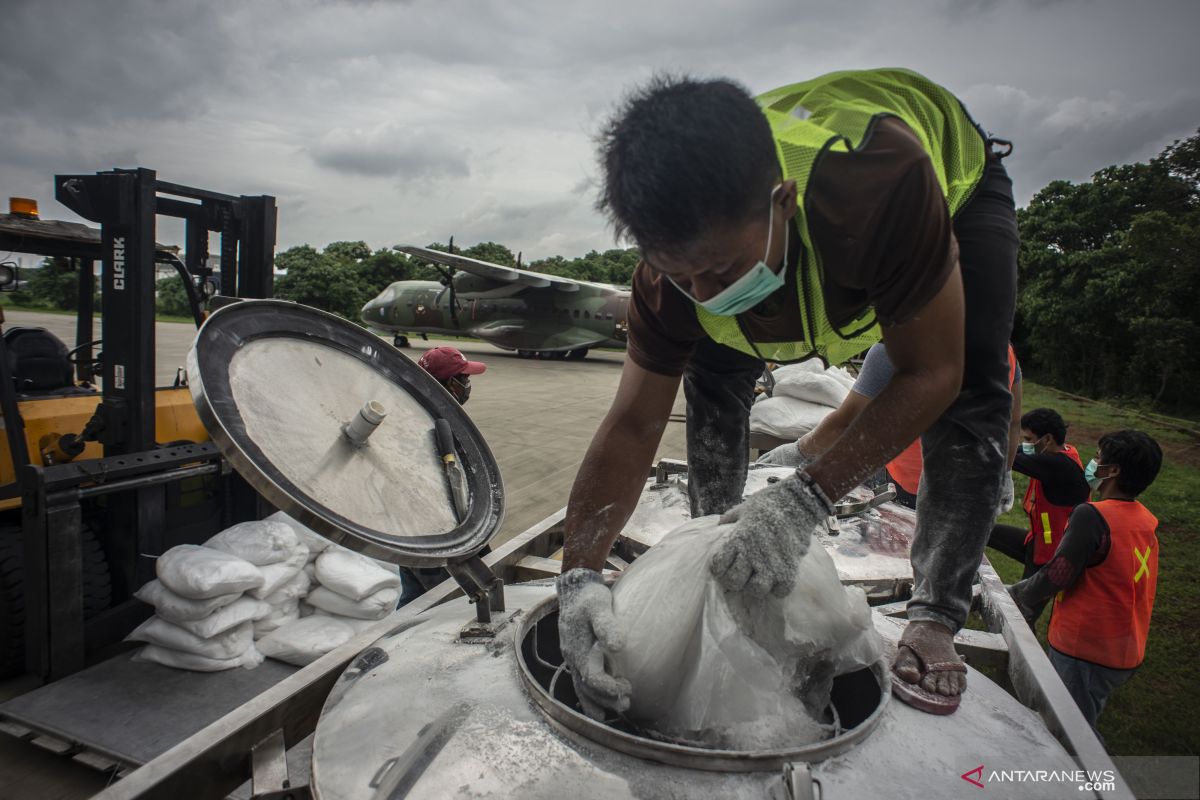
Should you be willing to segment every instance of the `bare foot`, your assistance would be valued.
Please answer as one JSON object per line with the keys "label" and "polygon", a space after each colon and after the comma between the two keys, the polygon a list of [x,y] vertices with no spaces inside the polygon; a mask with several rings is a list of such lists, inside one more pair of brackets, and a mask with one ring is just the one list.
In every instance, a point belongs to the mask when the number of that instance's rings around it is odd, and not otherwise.
{"label": "bare foot", "polygon": [[948,697],[958,697],[966,689],[966,673],[957,669],[938,668],[944,665],[961,664],[953,645],[953,633],[946,627],[936,622],[924,621],[910,621],[900,641],[893,671],[900,679],[910,684],[918,685],[930,693]]}

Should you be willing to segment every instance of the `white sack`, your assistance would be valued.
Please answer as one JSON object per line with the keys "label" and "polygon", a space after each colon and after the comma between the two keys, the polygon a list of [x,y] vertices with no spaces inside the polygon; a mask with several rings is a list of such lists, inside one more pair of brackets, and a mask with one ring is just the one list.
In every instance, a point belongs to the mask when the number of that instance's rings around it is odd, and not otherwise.
{"label": "white sack", "polygon": [[284,523],[291,527],[295,533],[299,542],[305,544],[309,549],[311,559],[334,543],[322,536],[294,518],[282,511],[278,511],[265,518],[265,521]]}
{"label": "white sack", "polygon": [[326,616],[313,615],[285,625],[258,641],[256,646],[263,655],[300,666],[307,665],[353,638],[355,632],[349,625]]}
{"label": "white sack", "polygon": [[850,374],[844,367],[835,367],[837,366],[826,369],[824,374],[833,378],[845,386],[847,390],[852,389],[855,382],[855,377]]}
{"label": "white sack", "polygon": [[315,575],[318,583],[334,592],[355,601],[360,600],[385,588],[401,586],[399,573],[386,571],[370,558],[339,547],[327,549],[316,560]]}
{"label": "white sack", "polygon": [[159,556],[156,562],[156,575],[165,587],[179,595],[192,599],[207,599],[248,590],[262,585],[263,576],[258,567],[239,557],[216,549],[194,545],[177,545]]}
{"label": "white sack", "polygon": [[714,515],[685,523],[635,561],[617,582],[613,591],[614,611],[627,632],[626,646],[610,660],[615,673],[630,680],[632,687],[630,717],[672,738],[709,746],[743,749],[764,749],[815,742],[833,733],[815,719],[827,708],[833,677],[877,662],[882,646],[861,588],[841,586],[831,559],[817,542],[800,562],[794,591],[785,598],[754,599],[743,593],[726,593],[708,571],[711,556],[733,525],[719,526]]}
{"label": "white sack", "polygon": [[305,565],[308,559],[308,551],[306,545],[298,544],[291,557],[281,562],[260,567],[264,580],[263,585],[250,591],[249,594],[257,599],[264,599],[271,595],[294,579],[298,574],[302,574]]}
{"label": "white sack", "polygon": [[243,596],[242,598],[202,619],[191,621],[179,621],[179,626],[202,638],[210,638],[246,622],[261,619],[271,611],[271,607],[264,602]]}
{"label": "white sack", "polygon": [[290,525],[277,521],[262,520],[238,523],[215,535],[206,542],[205,546],[229,553],[258,566],[278,563],[286,560],[293,554],[298,543],[297,535]]}
{"label": "white sack", "polygon": [[787,380],[799,374],[821,373],[826,369],[820,358],[811,358],[802,362],[791,364],[783,364],[778,366],[772,371],[772,375],[777,383],[782,380]]}
{"label": "white sack", "polygon": [[368,620],[378,620],[395,610],[400,594],[397,588],[387,587],[356,601],[334,592],[325,586],[318,586],[309,593],[305,599],[308,604],[330,614]]}
{"label": "white sack", "polygon": [[274,631],[283,625],[300,619],[299,600],[293,599],[276,606],[272,606],[270,612],[260,619],[253,622],[253,636],[257,640]]}
{"label": "white sack", "polygon": [[147,645],[134,654],[132,660],[137,661],[158,663],[170,667],[194,671],[207,672],[221,671],[237,667],[252,669],[262,663],[263,657],[253,645],[240,656],[229,659],[216,659],[161,647],[156,645]]}
{"label": "white sack", "polygon": [[146,583],[134,593],[134,597],[155,607],[158,616],[172,622],[200,619],[207,616],[216,610],[232,603],[243,595],[240,591],[201,600],[194,600],[179,595],[164,586],[160,580],[155,579]]}
{"label": "white sack", "polygon": [[773,397],[787,397],[833,408],[840,406],[849,391],[849,387],[831,375],[824,372],[797,372],[787,375],[781,379],[777,378],[775,387],[772,393]]}
{"label": "white sack", "polygon": [[764,433],[784,440],[794,440],[813,429],[826,415],[832,411],[830,407],[781,396],[773,396],[752,405],[750,417],[750,431],[758,433]]}
{"label": "white sack", "polygon": [[157,617],[151,617],[126,637],[125,641],[138,641],[209,658],[222,660],[240,657],[251,646],[253,641],[250,623],[243,623],[210,638],[200,638],[184,628]]}
{"label": "white sack", "polygon": [[275,609],[289,601],[296,601],[306,596],[312,584],[307,570],[301,569],[297,573],[274,592],[261,599]]}
{"label": "white sack", "polygon": [[379,620],[367,620],[333,614],[323,611],[314,611],[310,616],[319,617],[325,617],[347,625],[357,634],[377,624]]}

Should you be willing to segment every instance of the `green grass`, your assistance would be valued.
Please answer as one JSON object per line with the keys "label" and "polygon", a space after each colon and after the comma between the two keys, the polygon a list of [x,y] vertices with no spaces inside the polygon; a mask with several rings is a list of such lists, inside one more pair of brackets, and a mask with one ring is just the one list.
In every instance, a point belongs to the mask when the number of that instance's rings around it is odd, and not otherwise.
{"label": "green grass", "polygon": [[[1197,721],[1200,717],[1200,621],[1191,615],[1200,610],[1200,557],[1198,553],[1200,498],[1200,426],[1188,421],[1146,414],[1138,409],[1085,400],[1030,382],[1024,386],[1023,409],[1046,407],[1057,409],[1069,424],[1068,441],[1078,448],[1085,463],[1094,456],[1097,439],[1104,433],[1124,428],[1137,428],[1154,437],[1164,449],[1164,467],[1154,484],[1139,498],[1160,520],[1158,535],[1160,546],[1157,590],[1145,660],[1133,678],[1110,697],[1098,724],[1110,753],[1117,755],[1194,755],[1200,752]],[[1022,565],[990,548],[986,554],[1006,584],[1019,580]],[[1021,527],[1029,522],[1019,506],[1027,480],[1014,473],[1018,503],[999,521]],[[1042,615],[1037,632],[1044,645],[1049,612]]]}

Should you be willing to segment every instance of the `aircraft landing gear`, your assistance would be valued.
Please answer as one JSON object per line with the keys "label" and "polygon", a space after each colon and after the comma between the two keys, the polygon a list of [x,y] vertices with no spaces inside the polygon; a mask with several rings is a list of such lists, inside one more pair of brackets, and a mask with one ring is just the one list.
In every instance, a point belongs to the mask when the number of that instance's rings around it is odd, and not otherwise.
{"label": "aircraft landing gear", "polygon": [[588,352],[588,348],[581,348],[566,352],[566,358],[569,360],[582,360],[586,358]]}
{"label": "aircraft landing gear", "polygon": [[409,341],[407,336],[401,335],[396,335],[393,339],[393,345],[398,348],[405,348],[409,347]]}
{"label": "aircraft landing gear", "polygon": [[527,359],[535,357],[536,353],[533,351],[519,349],[516,351],[519,357]]}

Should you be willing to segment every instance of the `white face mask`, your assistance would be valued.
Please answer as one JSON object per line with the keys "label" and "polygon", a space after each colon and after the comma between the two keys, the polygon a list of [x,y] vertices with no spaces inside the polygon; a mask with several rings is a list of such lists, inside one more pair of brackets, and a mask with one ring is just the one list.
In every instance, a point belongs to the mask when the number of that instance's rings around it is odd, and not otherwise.
{"label": "white face mask", "polygon": [[[765,263],[770,251],[771,235],[773,227],[774,195],[781,188],[781,184],[772,189],[768,229],[768,239],[764,257],[735,282],[711,298],[701,301],[682,289],[672,280],[672,284],[694,302],[714,314],[722,316],[734,316],[749,310],[771,295],[785,284],[784,271],[783,267],[776,273]],[[786,265],[788,240],[790,233],[789,226],[785,226],[784,253],[784,265]]]}

